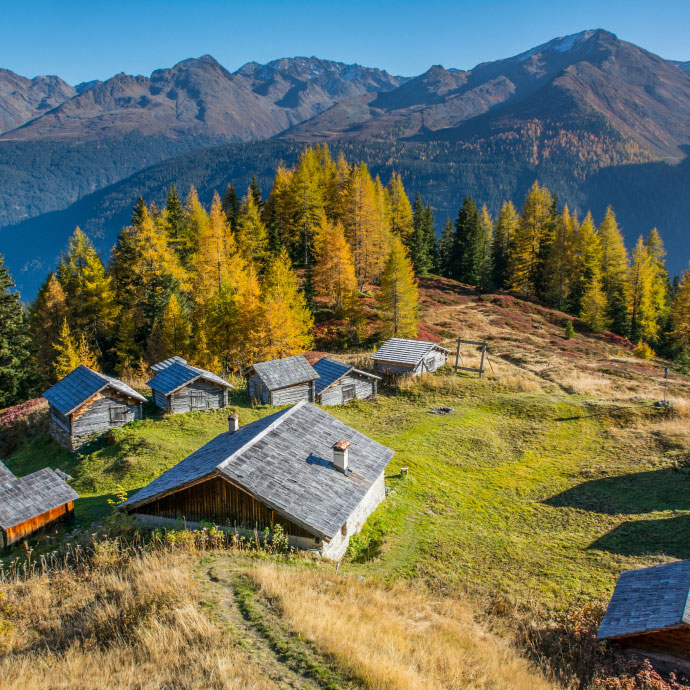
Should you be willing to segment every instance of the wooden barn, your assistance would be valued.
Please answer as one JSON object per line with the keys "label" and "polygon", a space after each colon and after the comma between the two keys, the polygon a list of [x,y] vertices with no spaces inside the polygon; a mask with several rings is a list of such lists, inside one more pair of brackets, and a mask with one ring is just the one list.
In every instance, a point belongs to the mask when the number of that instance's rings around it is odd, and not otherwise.
{"label": "wooden barn", "polygon": [[174,414],[198,410],[226,408],[228,404],[228,390],[235,388],[222,378],[208,371],[190,365],[183,359],[179,357],[174,357],[150,367],[157,374],[146,384],[152,389],[154,402],[159,407],[169,413]]}
{"label": "wooden barn", "polygon": [[357,369],[352,366],[329,358],[324,356],[312,365],[319,377],[315,382],[315,398],[317,403],[324,405],[338,405],[354,400],[375,399],[377,392],[377,383],[381,380],[379,376]]}
{"label": "wooden barn", "polygon": [[304,401],[243,427],[239,426],[237,415],[230,416],[230,428],[163,474],[122,504],[121,508],[145,524],[176,527],[182,519],[188,527],[197,528],[202,521],[211,522],[222,528],[249,534],[277,525],[283,526],[292,545],[321,553],[325,557],[338,560],[344,554],[351,535],[360,530],[367,518],[385,497],[384,471],[394,452],[312,405]]}
{"label": "wooden barn", "polygon": [[597,635],[599,639],[615,641],[616,646],[651,659],[657,665],[680,668],[687,674],[690,670],[690,559],[621,573]]}
{"label": "wooden barn", "polygon": [[432,372],[445,364],[450,351],[433,342],[396,338],[391,338],[384,343],[372,357],[375,371],[386,374],[410,375],[417,376],[425,372]]}
{"label": "wooden barn", "polygon": [[284,405],[291,404],[304,400],[311,402],[315,401],[315,382],[319,376],[304,355],[297,355],[281,359],[255,363],[245,374],[247,381],[247,390],[251,399],[270,405]]}
{"label": "wooden barn", "polygon": [[77,449],[101,433],[142,417],[142,404],[146,401],[145,397],[117,379],[112,378],[81,365],[45,392],[43,396],[49,403],[49,430],[52,437],[66,449],[72,451]]}
{"label": "wooden barn", "polygon": [[6,549],[46,528],[51,527],[59,523],[69,523],[73,521],[74,502],[79,496],[64,480],[57,471],[46,468],[21,478],[15,477],[0,461],[0,549]]}

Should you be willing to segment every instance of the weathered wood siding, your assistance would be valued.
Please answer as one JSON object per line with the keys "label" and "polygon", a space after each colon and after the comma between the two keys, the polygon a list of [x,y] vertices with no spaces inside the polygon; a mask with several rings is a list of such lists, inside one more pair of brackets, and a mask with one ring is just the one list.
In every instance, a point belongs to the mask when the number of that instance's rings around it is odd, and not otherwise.
{"label": "weathered wood siding", "polygon": [[321,393],[319,402],[323,405],[338,405],[345,402],[344,395],[349,390],[354,392],[354,399],[361,399],[359,400],[374,398],[376,394],[376,380],[352,373],[345,376],[326,390]]}
{"label": "weathered wood siding", "polygon": [[250,398],[257,400],[264,404],[270,404],[270,393],[258,375],[254,374],[248,377],[247,382],[247,388]]}
{"label": "weathered wood siding", "polygon": [[376,360],[374,363],[374,369],[379,372],[386,374],[410,374],[414,373],[414,369],[412,365],[401,364],[399,363]]}
{"label": "weathered wood siding", "polygon": [[227,388],[202,380],[198,380],[193,382],[181,389],[169,395],[170,403],[169,411],[174,414],[196,410],[223,408],[227,407]]}
{"label": "weathered wood siding", "polygon": [[158,391],[153,391],[153,400],[156,405],[160,408],[166,411],[169,411],[169,399],[164,395]]}
{"label": "weathered wood siding", "polygon": [[621,647],[637,649],[652,652],[668,654],[690,661],[690,628],[685,627],[672,628],[651,633],[625,637],[615,641]]}
{"label": "weathered wood siding", "polygon": [[57,443],[68,451],[72,451],[71,424],[71,420],[51,405],[50,404],[49,419],[49,432],[51,436]]}
{"label": "weathered wood siding", "polygon": [[427,372],[432,372],[444,365],[445,365],[447,356],[446,353],[435,350],[427,354],[417,366],[415,370],[415,374]]}
{"label": "weathered wood siding", "polygon": [[293,404],[305,400],[313,402],[313,382],[307,382],[272,391],[270,395],[271,399],[271,404],[276,406]]}
{"label": "weathered wood siding", "polygon": [[279,523],[288,534],[296,536],[313,537],[311,533],[285,519],[247,493],[220,477],[215,477],[138,508],[136,512],[140,514],[199,522],[204,521],[240,529],[255,529],[261,530]]}
{"label": "weathered wood siding", "polygon": [[0,536],[2,540],[1,545],[3,549],[7,548],[49,526],[58,522],[72,522],[73,516],[74,502],[70,502],[64,505],[59,506],[9,529],[5,530],[0,530]]}

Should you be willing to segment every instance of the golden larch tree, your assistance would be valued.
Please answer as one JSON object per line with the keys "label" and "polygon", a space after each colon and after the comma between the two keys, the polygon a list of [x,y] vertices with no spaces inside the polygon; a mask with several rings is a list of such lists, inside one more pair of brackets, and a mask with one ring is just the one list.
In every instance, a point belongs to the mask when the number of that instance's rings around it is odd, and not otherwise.
{"label": "golden larch tree", "polygon": [[417,333],[418,299],[418,289],[412,263],[400,238],[394,236],[391,241],[391,249],[381,279],[381,290],[378,296],[378,301],[383,321],[385,325],[384,331],[386,335],[391,335],[397,337],[416,337]]}

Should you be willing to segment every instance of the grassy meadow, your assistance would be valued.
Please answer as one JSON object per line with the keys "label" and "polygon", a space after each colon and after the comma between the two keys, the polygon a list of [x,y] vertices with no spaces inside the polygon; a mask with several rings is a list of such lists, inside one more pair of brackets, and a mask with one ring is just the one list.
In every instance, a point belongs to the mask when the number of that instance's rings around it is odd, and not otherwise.
{"label": "grassy meadow", "polygon": [[[484,379],[445,370],[421,378],[383,385],[378,399],[329,409],[330,413],[396,451],[385,477],[391,493],[352,542],[336,577],[333,564],[299,557],[288,559],[212,553],[184,555],[185,576],[196,582],[192,599],[202,605],[213,624],[231,632],[237,646],[228,652],[253,660],[262,672],[243,687],[492,688],[561,687],[527,665],[510,645],[517,620],[550,621],[589,602],[607,601],[620,571],[690,556],[690,498],[690,386],[686,377],[671,374],[671,408],[659,408],[664,362],[634,360],[622,344],[582,332],[570,341],[562,337],[564,315],[504,296],[488,299],[465,289],[426,284],[422,331],[447,341],[458,333],[488,340],[491,366]],[[62,451],[41,430],[29,437],[6,462],[19,475],[46,466],[59,467],[74,477],[72,484],[83,497],[76,505],[78,527],[88,529],[112,510],[108,504],[120,485],[131,494],[227,427],[227,411],[194,412],[167,418],[148,405],[147,418],[113,432],[75,456]],[[240,387],[230,397],[243,425],[274,411],[266,405],[253,408]],[[223,681],[223,657],[205,655],[210,687],[236,687]],[[353,641],[344,651],[336,644],[350,629],[372,641],[369,650]],[[417,658],[414,651],[424,640],[440,652]],[[376,632],[385,618],[387,648]],[[367,355],[339,355],[363,365]],[[317,615],[323,609],[337,612],[331,618]],[[470,363],[477,354],[470,350],[463,355]],[[453,408],[449,414],[435,414],[440,407]],[[28,658],[15,649],[16,659]]]}

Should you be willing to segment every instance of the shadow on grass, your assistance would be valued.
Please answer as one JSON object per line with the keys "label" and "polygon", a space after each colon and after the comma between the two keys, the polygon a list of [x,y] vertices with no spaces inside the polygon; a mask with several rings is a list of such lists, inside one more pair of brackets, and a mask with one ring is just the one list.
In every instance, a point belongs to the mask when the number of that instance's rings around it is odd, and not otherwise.
{"label": "shadow on grass", "polygon": [[671,518],[651,520],[637,520],[623,523],[589,545],[588,549],[597,550],[628,556],[637,556],[664,555],[682,559],[690,558],[690,515],[683,515]]}
{"label": "shadow on grass", "polygon": [[569,507],[598,513],[614,515],[621,514],[636,514],[670,510],[690,510],[690,475],[682,470],[665,469],[653,471],[636,473],[587,481],[571,488],[544,501],[546,505],[553,507]]}

